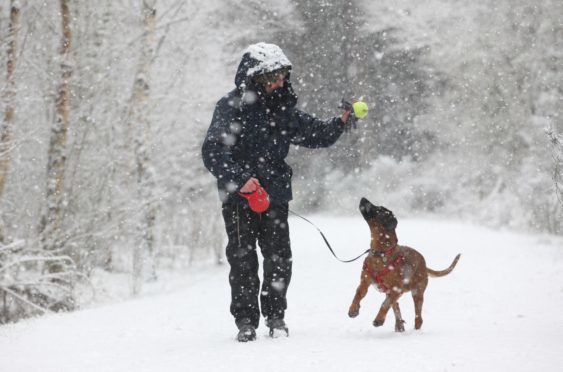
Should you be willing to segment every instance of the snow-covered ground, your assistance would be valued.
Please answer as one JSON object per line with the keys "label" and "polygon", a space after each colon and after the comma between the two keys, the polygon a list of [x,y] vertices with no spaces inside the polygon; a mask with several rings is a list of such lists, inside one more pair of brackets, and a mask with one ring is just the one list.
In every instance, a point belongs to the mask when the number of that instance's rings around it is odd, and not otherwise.
{"label": "snow-covered ground", "polygon": [[[156,295],[149,295],[130,301],[88,309],[68,314],[57,314],[0,327],[0,371],[19,372],[38,371],[75,372],[136,371],[382,371],[554,371],[563,369],[563,239],[555,237],[499,232],[460,223],[431,220],[399,220],[398,234],[400,243],[414,247],[424,254],[429,268],[446,269],[457,253],[463,253],[458,266],[448,277],[430,279],[423,310],[424,325],[421,331],[413,331],[413,304],[409,294],[400,300],[407,331],[401,334],[395,333],[392,311],[383,327],[375,328],[370,325],[384,296],[372,288],[364,300],[359,318],[347,318],[347,310],[359,280],[362,260],[349,264],[338,263],[328,252],[316,230],[302,220],[292,219],[290,223],[294,256],[294,274],[288,295],[289,307],[286,319],[290,328],[290,338],[270,339],[264,326],[259,328],[257,342],[242,344],[235,341],[235,327],[228,311],[229,291],[226,266],[195,270],[187,274],[184,287]],[[323,230],[341,257],[350,258],[366,250],[370,239],[368,227],[359,216],[355,218],[312,217],[313,221]]]}

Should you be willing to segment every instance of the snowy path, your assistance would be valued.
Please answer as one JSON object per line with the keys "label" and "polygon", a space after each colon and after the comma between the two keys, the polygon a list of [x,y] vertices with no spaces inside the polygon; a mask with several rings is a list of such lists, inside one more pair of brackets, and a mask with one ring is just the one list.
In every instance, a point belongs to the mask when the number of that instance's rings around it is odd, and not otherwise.
{"label": "snowy path", "polygon": [[[289,307],[286,319],[290,328],[290,338],[269,339],[263,326],[258,329],[258,341],[241,345],[234,341],[235,328],[228,310],[227,267],[214,267],[190,275],[188,284],[181,290],[68,314],[55,315],[0,327],[0,371],[25,372],[186,371],[468,371],[554,371],[563,369],[563,242],[560,238],[506,233],[455,223],[426,220],[399,220],[398,234],[400,243],[415,247],[425,255],[428,265],[434,269],[445,269],[457,253],[463,253],[458,266],[449,277],[430,279],[423,311],[424,323],[422,331],[413,331],[413,307],[410,295],[400,300],[407,331],[401,334],[393,332],[393,317],[390,313],[384,326],[376,329],[370,324],[384,296],[372,288],[362,303],[362,311],[357,319],[349,319],[346,313],[359,279],[361,263],[343,264],[334,260],[313,228],[302,221],[294,219],[290,221],[294,254],[294,275],[289,291]],[[317,216],[312,219],[327,235],[338,254],[344,258],[352,257],[366,249],[369,242],[369,230],[361,218],[322,218]]]}

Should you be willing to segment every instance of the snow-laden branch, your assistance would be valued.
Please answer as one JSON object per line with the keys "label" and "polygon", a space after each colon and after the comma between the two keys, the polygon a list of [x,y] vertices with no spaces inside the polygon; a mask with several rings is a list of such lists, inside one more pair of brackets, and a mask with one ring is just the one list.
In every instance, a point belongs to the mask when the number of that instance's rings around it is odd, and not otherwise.
{"label": "snow-laden branch", "polygon": [[9,294],[15,298],[21,301],[34,309],[39,311],[44,314],[49,313],[51,312],[47,309],[42,307],[32,302],[24,297],[4,286],[0,286],[0,290],[5,292]]}
{"label": "snow-laden branch", "polygon": [[24,247],[25,245],[25,240],[17,240],[7,245],[1,246],[0,249],[0,254],[2,254],[4,252],[12,252],[20,249]]}
{"label": "snow-laden branch", "polygon": [[20,265],[25,263],[38,262],[58,262],[63,261],[70,262],[71,266],[75,268],[75,264],[71,257],[65,256],[56,256],[52,257],[46,256],[23,256],[18,258],[14,261],[7,264],[7,265],[0,268],[0,273],[4,272],[14,266]]}

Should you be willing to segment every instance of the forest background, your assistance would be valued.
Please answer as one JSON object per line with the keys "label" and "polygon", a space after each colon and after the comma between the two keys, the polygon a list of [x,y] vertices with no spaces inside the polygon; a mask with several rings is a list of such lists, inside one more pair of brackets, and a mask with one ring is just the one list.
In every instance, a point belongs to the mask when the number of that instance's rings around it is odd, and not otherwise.
{"label": "forest background", "polygon": [[295,198],[290,207],[303,214],[356,215],[358,200],[363,196],[394,211],[399,216],[427,216],[463,220],[487,226],[563,235],[563,2],[556,0],[475,0],[383,1],[341,0],[320,1],[136,0],[1,0],[0,5],[0,113],[0,323],[50,311],[71,310],[92,299],[84,293],[103,293],[108,283],[122,277],[129,295],[141,294],[144,283],[172,271],[187,271],[192,264],[222,262],[225,237],[214,179],[202,166],[200,147],[217,100],[234,87],[235,69],[247,44],[263,41],[279,44],[293,63],[292,80],[302,109],[324,118],[339,115],[340,99],[364,99],[370,106],[369,116],[331,148],[321,150],[293,149],[288,161],[294,169]]}

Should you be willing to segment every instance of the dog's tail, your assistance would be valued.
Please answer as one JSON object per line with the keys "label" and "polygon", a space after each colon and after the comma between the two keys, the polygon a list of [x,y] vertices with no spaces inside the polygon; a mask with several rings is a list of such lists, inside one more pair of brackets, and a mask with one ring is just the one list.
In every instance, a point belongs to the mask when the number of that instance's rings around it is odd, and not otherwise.
{"label": "dog's tail", "polygon": [[460,258],[460,254],[458,254],[455,258],[451,265],[446,269],[441,271],[436,271],[431,269],[427,267],[426,270],[429,276],[434,277],[441,277],[449,274],[455,267]]}

